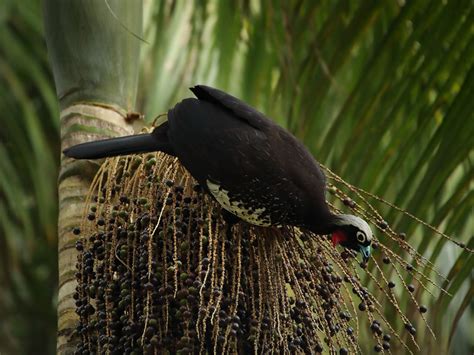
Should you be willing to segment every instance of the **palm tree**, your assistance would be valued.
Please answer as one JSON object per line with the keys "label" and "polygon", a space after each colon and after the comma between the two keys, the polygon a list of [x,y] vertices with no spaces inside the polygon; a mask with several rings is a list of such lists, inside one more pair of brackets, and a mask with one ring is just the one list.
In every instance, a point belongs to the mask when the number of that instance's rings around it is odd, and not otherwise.
{"label": "palm tree", "polygon": [[[142,25],[142,1],[127,2],[115,1],[104,2],[90,1],[76,1],[68,2],[52,0],[44,2],[45,32],[50,60],[54,75],[60,110],[60,129],[63,148],[83,141],[105,137],[133,133],[132,122],[128,113],[133,111],[136,100],[140,41],[132,35],[134,31],[140,37]],[[74,306],[73,294],[76,286],[74,276],[75,262],[73,226],[79,224],[91,177],[97,168],[94,162],[79,162],[62,159],[58,179],[59,199],[58,239],[59,261],[58,337],[57,350],[61,353],[70,353],[76,346],[77,337],[71,337],[72,332],[76,332],[77,317]]]}
{"label": "palm tree", "polygon": [[[137,105],[149,120],[187,95],[187,87],[197,83],[206,83],[229,91],[262,110],[300,137],[320,161],[351,183],[383,197],[467,244],[472,245],[469,232],[472,228],[472,136],[474,132],[472,93],[473,73],[473,3],[466,0],[445,3],[428,1],[385,3],[370,1],[358,4],[341,1],[316,2],[242,1],[229,3],[214,0],[205,2],[145,2],[144,37],[151,44],[144,44],[140,64],[140,87]],[[5,350],[37,349],[43,335],[25,340],[28,333],[38,334],[43,323],[24,319],[44,319],[44,314],[30,315],[46,308],[52,323],[52,291],[55,280],[54,255],[56,212],[54,185],[59,145],[55,137],[59,128],[51,80],[46,67],[45,50],[38,38],[41,29],[38,5],[34,0],[12,5],[2,23],[0,73],[5,90],[0,103],[14,120],[3,118],[0,179],[1,213],[1,273],[0,312],[4,322],[1,343]],[[417,338],[424,350],[448,348],[457,353],[473,352],[469,329],[473,326],[469,303],[472,296],[471,274],[473,259],[403,214],[373,201],[394,230],[405,232],[410,243],[451,280],[442,285],[453,297],[435,291],[435,298],[421,288],[416,296],[428,305],[427,317],[437,336],[437,341],[418,332]],[[48,28],[64,28],[69,25],[76,38],[52,47],[53,31],[48,30],[52,61],[59,93],[75,86],[76,78],[67,67],[73,63],[96,63],[83,72],[86,77],[107,73],[101,53],[113,46],[89,48],[98,40],[117,36],[136,49],[115,52],[105,63],[118,63],[124,54],[137,53],[140,42],[132,34],[140,35],[140,24],[131,20],[133,11],[122,12],[117,2],[95,2],[86,2],[86,9],[100,8],[101,19],[111,19],[102,25],[110,30],[96,30],[89,36],[73,27],[88,13],[83,9],[66,11],[75,16],[59,24],[66,15],[47,17],[56,10],[50,1],[45,3]],[[73,328],[72,282],[75,259],[71,229],[80,221],[82,208],[64,208],[72,199],[61,204],[60,255],[60,327]],[[123,115],[133,109],[135,64],[128,58],[129,69],[118,70],[126,84],[121,86],[116,77],[105,90],[92,91],[80,100],[102,102],[117,109]],[[70,191],[84,195],[96,167],[67,162],[59,181],[64,193],[67,181],[73,182]],[[86,61],[66,59],[71,42],[87,49]],[[95,128],[89,134],[95,137],[126,133],[121,127],[107,132]],[[414,311],[408,294],[400,294],[403,312]],[[85,93],[74,94],[60,103],[62,112]],[[65,145],[86,139],[83,128],[76,125],[77,132]],[[68,333],[61,332],[59,345],[65,350]],[[362,349],[372,348],[373,343],[361,338]],[[385,317],[394,318],[395,312],[387,306]],[[431,273],[431,279],[443,283],[438,275]],[[373,287],[374,280],[364,280],[367,287]]]}

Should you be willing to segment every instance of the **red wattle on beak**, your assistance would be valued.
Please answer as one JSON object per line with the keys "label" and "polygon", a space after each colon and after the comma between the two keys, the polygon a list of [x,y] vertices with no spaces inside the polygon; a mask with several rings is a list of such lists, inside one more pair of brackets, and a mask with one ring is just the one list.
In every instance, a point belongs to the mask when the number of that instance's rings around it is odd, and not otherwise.
{"label": "red wattle on beak", "polygon": [[332,240],[333,246],[336,246],[342,242],[346,241],[347,239],[346,235],[341,231],[335,231],[332,235]]}

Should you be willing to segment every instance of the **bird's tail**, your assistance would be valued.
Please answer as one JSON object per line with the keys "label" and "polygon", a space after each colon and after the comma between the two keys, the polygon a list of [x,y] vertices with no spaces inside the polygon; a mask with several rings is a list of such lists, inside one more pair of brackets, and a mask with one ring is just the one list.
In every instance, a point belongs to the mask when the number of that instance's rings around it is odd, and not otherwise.
{"label": "bird's tail", "polygon": [[172,147],[168,139],[167,130],[168,132],[168,122],[166,122],[155,128],[152,133],[146,134],[133,135],[121,137],[102,140],[79,144],[66,149],[62,152],[68,157],[79,159],[95,159],[140,153],[161,151],[170,155],[175,155]]}
{"label": "bird's tail", "polygon": [[160,150],[160,142],[151,134],[141,134],[139,135],[135,135],[108,139],[85,143],[73,146],[64,150],[63,152],[66,156],[78,159],[94,159],[139,153],[150,152]]}
{"label": "bird's tail", "polygon": [[162,142],[153,134],[140,134],[97,141],[79,144],[66,149],[62,152],[68,157],[71,157],[77,159],[96,159],[115,156],[160,151],[173,155],[168,142]]}

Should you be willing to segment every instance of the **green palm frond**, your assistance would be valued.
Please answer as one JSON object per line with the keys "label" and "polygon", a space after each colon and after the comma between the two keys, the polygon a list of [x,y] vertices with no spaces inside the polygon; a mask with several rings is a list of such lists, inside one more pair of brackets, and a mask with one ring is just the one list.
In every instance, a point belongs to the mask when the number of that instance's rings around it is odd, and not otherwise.
{"label": "green palm frond", "polygon": [[[182,78],[165,102],[154,100],[161,92],[147,91],[149,115],[164,111],[187,94],[184,87],[199,83],[214,85],[229,91],[256,106],[296,133],[314,153],[315,157],[352,183],[383,197],[424,220],[443,229],[458,240],[467,243],[472,225],[472,145],[474,131],[472,75],[474,35],[472,25],[474,7],[470,1],[438,3],[428,1],[385,4],[366,2],[359,5],[343,2],[315,2],[281,3],[237,2],[225,7],[211,1],[202,6],[195,3],[192,12],[200,14],[183,31],[194,34],[186,37],[169,30],[173,35],[186,43],[187,65],[179,67],[169,60],[167,72]],[[417,223],[390,209],[381,207],[385,217],[397,230],[406,232],[409,240],[431,261],[443,269],[442,255],[460,253],[442,239],[437,238],[428,230],[419,228]],[[145,65],[143,78],[154,77],[165,87],[169,81],[160,68]],[[440,317],[452,318],[461,304],[454,301],[449,313],[440,316],[434,307],[430,320]],[[185,14],[163,6],[156,12],[166,13],[177,22]],[[470,342],[465,338],[453,346],[469,347]],[[204,69],[196,70],[202,62],[208,64],[208,76]],[[472,276],[467,271],[463,279],[467,284]],[[459,288],[460,297],[469,293],[463,288]],[[242,13],[237,21],[231,15],[238,12]],[[209,41],[209,33],[214,34],[215,41]],[[213,76],[209,67],[219,75]]]}
{"label": "green palm frond", "polygon": [[56,186],[59,142],[58,137],[57,104],[42,36],[42,26],[38,1],[28,1],[20,6],[12,2],[3,3],[0,37],[0,106],[2,110],[0,137],[0,255],[1,262],[0,271],[0,316],[2,320],[0,328],[0,352],[13,353],[32,353],[41,348],[52,354],[55,348],[54,332],[56,325],[55,291],[57,282],[57,258],[56,253],[57,205],[53,202],[57,199]]}

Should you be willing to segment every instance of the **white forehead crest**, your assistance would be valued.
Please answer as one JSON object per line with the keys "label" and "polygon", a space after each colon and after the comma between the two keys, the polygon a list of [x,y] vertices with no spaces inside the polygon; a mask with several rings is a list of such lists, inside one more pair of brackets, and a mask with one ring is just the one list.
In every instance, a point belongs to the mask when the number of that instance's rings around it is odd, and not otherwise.
{"label": "white forehead crest", "polygon": [[366,236],[368,241],[372,239],[372,231],[370,227],[367,223],[367,222],[357,216],[345,214],[341,214],[343,215],[339,215],[336,221],[336,224],[341,226],[346,225],[351,225],[357,228],[362,231]]}

